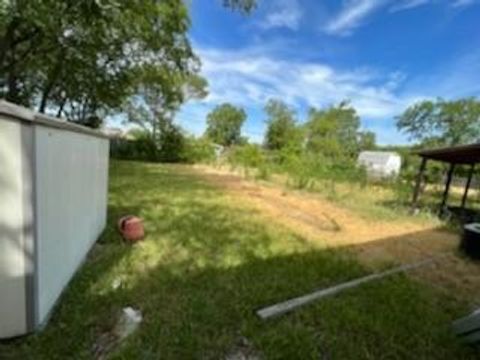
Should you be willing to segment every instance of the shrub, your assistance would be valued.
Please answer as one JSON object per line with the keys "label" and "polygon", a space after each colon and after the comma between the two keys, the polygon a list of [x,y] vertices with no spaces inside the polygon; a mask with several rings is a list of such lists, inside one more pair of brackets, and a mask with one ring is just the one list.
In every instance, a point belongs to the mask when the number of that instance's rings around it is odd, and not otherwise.
{"label": "shrub", "polygon": [[179,127],[172,125],[163,130],[156,142],[149,132],[141,131],[137,131],[133,132],[135,140],[117,139],[111,139],[110,153],[112,158],[128,160],[134,160],[160,162],[186,162],[190,163],[203,162],[209,162],[215,160],[215,149],[213,144],[207,140],[203,139],[197,139],[193,137],[186,137]]}
{"label": "shrub", "polygon": [[163,130],[160,134],[158,142],[159,146],[159,161],[164,162],[169,162],[173,163],[178,162],[185,162],[186,160],[185,155],[186,141],[185,137],[180,128],[174,125],[169,125],[163,129]]}
{"label": "shrub", "polygon": [[289,185],[293,187],[298,189],[302,189],[310,187],[312,183],[313,178],[313,174],[315,171],[315,165],[313,159],[309,158],[305,156],[300,156],[291,154],[284,159],[283,169],[286,171],[289,177]]}
{"label": "shrub", "polygon": [[272,170],[272,169],[269,163],[267,162],[266,162],[260,166],[256,174],[256,178],[260,180],[268,180],[271,178]]}
{"label": "shrub", "polygon": [[231,163],[237,166],[252,168],[257,168],[265,161],[262,149],[258,145],[252,144],[247,144],[245,145],[237,146],[231,149],[228,159]]}
{"label": "shrub", "polygon": [[269,161],[263,149],[259,145],[253,144],[246,144],[231,148],[228,154],[227,159],[233,168],[241,167],[247,176],[248,176],[251,170],[256,170],[256,177],[265,179],[269,178],[271,171]]}
{"label": "shrub", "polygon": [[367,179],[365,169],[358,167],[353,160],[346,158],[342,158],[334,159],[314,154],[309,151],[299,155],[294,153],[282,153],[280,158],[282,163],[280,166],[283,171],[288,174],[292,185],[297,188],[306,188],[311,186],[315,180],[324,180],[329,181],[331,193],[335,191],[335,184],[338,182],[345,182],[358,183],[365,187]]}
{"label": "shrub", "polygon": [[216,158],[216,152],[214,144],[207,139],[203,138],[198,138],[190,137],[186,139],[184,154],[185,161],[191,163],[209,163],[213,162]]}
{"label": "shrub", "polygon": [[158,161],[159,155],[157,147],[155,143],[151,137],[143,137],[135,140],[117,139],[112,139],[110,146],[110,155],[112,158],[128,160],[155,161]]}

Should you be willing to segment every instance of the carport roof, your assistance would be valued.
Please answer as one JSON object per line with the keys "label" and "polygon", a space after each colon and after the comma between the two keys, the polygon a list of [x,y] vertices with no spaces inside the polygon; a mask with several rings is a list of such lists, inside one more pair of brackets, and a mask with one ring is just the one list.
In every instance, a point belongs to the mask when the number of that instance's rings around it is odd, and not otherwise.
{"label": "carport roof", "polygon": [[480,163],[480,143],[477,143],[468,145],[425,150],[421,150],[416,152],[418,155],[426,159],[430,159],[453,164],[473,164]]}

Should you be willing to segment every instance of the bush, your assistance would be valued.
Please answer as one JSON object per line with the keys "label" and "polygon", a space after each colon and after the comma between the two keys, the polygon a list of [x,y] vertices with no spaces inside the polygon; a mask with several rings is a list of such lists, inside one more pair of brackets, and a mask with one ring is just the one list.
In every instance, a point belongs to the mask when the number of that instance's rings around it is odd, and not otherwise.
{"label": "bush", "polygon": [[184,162],[188,163],[209,162],[215,160],[215,149],[213,144],[207,140],[203,139],[197,139],[193,137],[187,137],[182,133],[181,129],[175,126],[169,126],[162,132],[157,141],[154,140],[150,133],[143,131],[137,131],[133,132],[135,140],[117,139],[111,139],[110,154],[112,158],[128,160],[133,160],[159,162]]}
{"label": "bush", "polygon": [[256,170],[256,177],[265,179],[269,178],[271,170],[270,165],[263,149],[259,145],[253,144],[244,144],[246,145],[237,146],[231,149],[229,153],[227,159],[230,164],[235,168],[240,167],[244,170],[247,176],[251,170]]}
{"label": "bush", "polygon": [[117,139],[112,139],[110,143],[110,157],[117,159],[129,160],[152,161],[158,161],[159,157],[159,153],[157,147],[155,143],[151,137],[143,137],[135,140]]}
{"label": "bush", "polygon": [[312,183],[313,179],[313,175],[315,171],[315,165],[313,159],[305,156],[290,155],[290,156],[284,158],[284,162],[282,167],[289,177],[289,185],[293,187],[298,189],[302,189],[310,187]]}
{"label": "bush", "polygon": [[306,188],[311,186],[315,180],[326,180],[331,182],[331,191],[335,191],[335,182],[345,182],[358,183],[365,187],[367,179],[365,169],[358,167],[353,160],[346,158],[333,159],[307,152],[300,155],[292,154],[287,155],[281,154],[282,163],[280,167],[289,177],[291,181],[291,185],[297,188]]}
{"label": "bush", "polygon": [[179,162],[186,162],[186,141],[185,137],[180,128],[174,125],[170,125],[163,130],[160,134],[159,139],[159,161],[164,162],[168,162],[172,163]]}
{"label": "bush", "polygon": [[191,137],[186,139],[185,147],[184,152],[184,158],[186,162],[191,163],[209,163],[213,162],[216,158],[216,150],[214,144],[208,140],[204,138],[198,138]]}
{"label": "bush", "polygon": [[365,169],[357,166],[356,162],[352,159],[345,157],[334,159],[310,152],[305,151],[301,151],[296,147],[285,147],[277,151],[265,151],[259,145],[247,144],[230,149],[227,159],[233,168],[242,167],[247,176],[251,170],[256,170],[256,177],[260,179],[269,179],[273,171],[278,171],[287,175],[289,185],[295,188],[302,189],[311,187],[316,180],[326,180],[330,182],[330,192],[335,193],[335,184],[338,182],[348,182],[360,184],[363,188],[367,183],[367,175]]}
{"label": "bush", "polygon": [[256,178],[260,180],[269,180],[271,177],[272,171],[272,167],[266,162],[260,166],[256,174]]}

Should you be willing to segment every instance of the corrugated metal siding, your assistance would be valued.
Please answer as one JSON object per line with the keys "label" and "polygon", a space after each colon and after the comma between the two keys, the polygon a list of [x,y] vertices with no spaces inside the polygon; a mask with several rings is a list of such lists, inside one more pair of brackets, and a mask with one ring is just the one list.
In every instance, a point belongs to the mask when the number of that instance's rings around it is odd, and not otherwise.
{"label": "corrugated metal siding", "polygon": [[0,339],[24,334],[33,330],[46,320],[55,303],[106,224],[109,140],[100,133],[36,114],[29,110],[0,100]]}
{"label": "corrugated metal siding", "polygon": [[37,190],[36,210],[38,235],[37,247],[38,261],[38,297],[39,321],[43,322],[47,317],[52,307],[68,282],[105,226],[106,220],[108,164],[108,140],[79,133],[35,125],[36,184]]}

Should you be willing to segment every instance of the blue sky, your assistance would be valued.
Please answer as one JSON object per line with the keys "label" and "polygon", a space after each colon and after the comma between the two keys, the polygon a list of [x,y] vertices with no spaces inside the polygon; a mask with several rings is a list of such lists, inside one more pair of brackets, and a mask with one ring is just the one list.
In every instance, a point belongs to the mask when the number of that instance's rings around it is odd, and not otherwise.
{"label": "blue sky", "polygon": [[281,99],[297,110],[300,121],[304,121],[309,107],[325,107],[345,99],[350,100],[361,116],[363,128],[376,132],[379,144],[404,144],[409,140],[396,130],[394,117],[416,101],[440,96],[446,99],[480,95],[480,0],[324,0],[259,0],[260,6],[252,15],[246,16],[223,9],[220,0],[192,0],[191,11],[192,26],[190,34],[194,49],[202,61],[202,72],[209,82],[209,97],[200,101],[191,101],[183,106],[176,118],[177,123],[191,133],[198,135],[204,132],[206,115],[215,105],[228,102],[244,107],[249,117],[244,127],[244,135],[260,143],[265,127],[264,103],[271,98]]}

